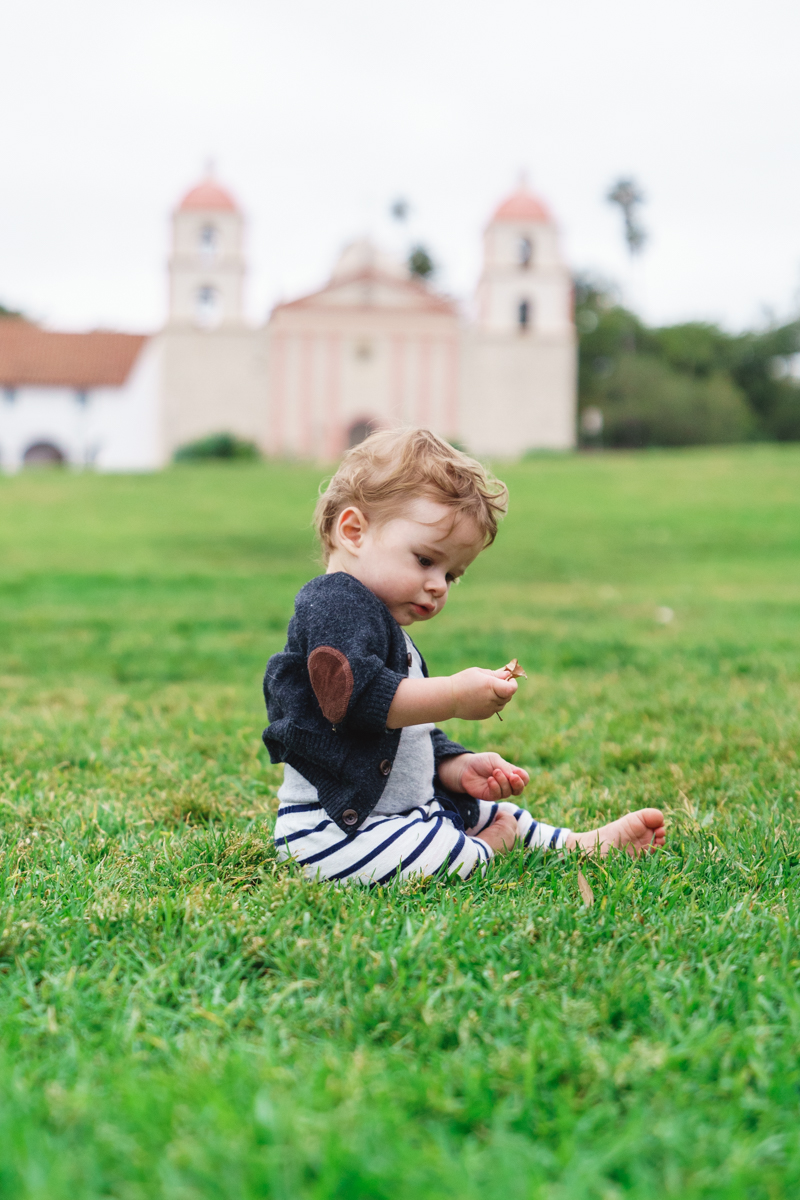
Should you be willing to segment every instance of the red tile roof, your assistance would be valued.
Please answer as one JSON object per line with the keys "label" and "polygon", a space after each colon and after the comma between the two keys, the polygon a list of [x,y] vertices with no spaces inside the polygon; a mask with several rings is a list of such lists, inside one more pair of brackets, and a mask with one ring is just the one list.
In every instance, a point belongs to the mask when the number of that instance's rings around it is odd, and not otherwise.
{"label": "red tile roof", "polygon": [[105,386],[121,386],[126,380],[146,340],[146,336],[112,332],[66,333],[50,332],[19,318],[0,318],[0,386],[20,386],[24,385],[59,386],[83,389]]}
{"label": "red tile roof", "polygon": [[212,179],[208,178],[190,190],[184,197],[178,207],[178,211],[194,210],[233,211],[238,211],[238,207],[231,195]]}
{"label": "red tile roof", "polygon": [[520,187],[502,202],[493,215],[492,221],[506,221],[529,220],[552,223],[552,218],[544,203],[524,186]]}

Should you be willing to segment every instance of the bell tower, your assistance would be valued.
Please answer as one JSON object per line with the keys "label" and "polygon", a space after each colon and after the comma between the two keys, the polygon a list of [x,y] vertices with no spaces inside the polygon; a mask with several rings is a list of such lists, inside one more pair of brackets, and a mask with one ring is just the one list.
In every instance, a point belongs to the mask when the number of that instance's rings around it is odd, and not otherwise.
{"label": "bell tower", "polygon": [[218,184],[209,171],[205,179],[187,193],[173,214],[172,250],[169,262],[170,297],[169,304],[169,324],[209,330],[243,324],[243,286],[245,271],[243,252],[243,215],[230,194]]}
{"label": "bell tower", "polygon": [[526,339],[563,334],[572,328],[572,287],[570,275],[560,253],[555,223],[542,201],[523,183],[497,208],[484,232],[484,264],[477,291],[478,326],[483,331]]}
{"label": "bell tower", "polygon": [[485,229],[483,267],[477,290],[476,323],[463,337],[463,397],[461,435],[467,445],[481,446],[484,453],[501,457],[518,455],[521,448],[567,449],[575,445],[576,375],[576,339],[572,311],[572,283],[569,271],[561,255],[555,222],[542,201],[523,183],[498,206]]}

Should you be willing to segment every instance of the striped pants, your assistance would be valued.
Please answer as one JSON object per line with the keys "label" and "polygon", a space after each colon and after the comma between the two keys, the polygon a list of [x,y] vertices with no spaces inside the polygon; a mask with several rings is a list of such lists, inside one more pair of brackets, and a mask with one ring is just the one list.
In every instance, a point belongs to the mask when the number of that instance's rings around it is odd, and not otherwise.
{"label": "striped pants", "polygon": [[345,834],[327,815],[319,803],[281,803],[274,832],[277,850],[281,859],[292,859],[302,866],[307,877],[367,884],[382,884],[395,877],[429,876],[439,873],[467,878],[478,865],[482,870],[493,856],[492,848],[475,836],[491,823],[498,811],[510,813],[517,821],[517,842],[527,848],[539,847],[561,850],[570,830],[537,822],[528,811],[511,802],[491,803],[481,801],[479,822],[468,835],[459,829],[438,801],[434,800],[399,814],[370,816],[351,834]]}

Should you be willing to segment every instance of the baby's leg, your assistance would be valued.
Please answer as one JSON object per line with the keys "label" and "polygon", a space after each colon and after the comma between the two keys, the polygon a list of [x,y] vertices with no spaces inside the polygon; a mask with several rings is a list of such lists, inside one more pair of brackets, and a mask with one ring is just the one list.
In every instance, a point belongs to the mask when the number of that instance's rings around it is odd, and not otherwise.
{"label": "baby's leg", "polygon": [[663,845],[666,838],[664,815],[659,809],[647,808],[634,811],[592,831],[570,834],[565,847],[570,850],[577,849],[589,854],[598,853],[605,858],[611,848],[623,848],[633,856]]}
{"label": "baby's leg", "polygon": [[477,867],[484,868],[492,856],[492,849],[480,839],[468,837],[453,823],[437,800],[403,813],[391,815],[371,815],[351,834],[344,834],[318,805],[281,806],[275,829],[276,847],[281,858],[292,857],[310,878],[324,878],[338,882],[383,883],[398,875],[405,879],[415,875],[455,874],[465,878]]}
{"label": "baby's leg", "polygon": [[635,855],[663,845],[666,837],[663,812],[652,808],[637,810],[594,830],[577,833],[563,827],[553,827],[535,820],[528,811],[508,802],[493,804],[480,801],[481,813],[478,824],[469,833],[474,836],[490,824],[499,810],[514,815],[517,822],[518,841],[527,848],[542,847],[552,849],[579,850],[589,854],[598,852],[604,858],[611,848],[626,849],[628,853]]}
{"label": "baby's leg", "polygon": [[566,848],[567,839],[574,836],[569,829],[562,827],[555,827],[545,823],[536,821],[529,812],[513,802],[501,802],[493,803],[480,801],[480,815],[476,826],[468,831],[469,836],[475,837],[488,827],[494,820],[499,811],[506,813],[515,818],[517,825],[517,842],[527,849],[544,848],[560,850]]}

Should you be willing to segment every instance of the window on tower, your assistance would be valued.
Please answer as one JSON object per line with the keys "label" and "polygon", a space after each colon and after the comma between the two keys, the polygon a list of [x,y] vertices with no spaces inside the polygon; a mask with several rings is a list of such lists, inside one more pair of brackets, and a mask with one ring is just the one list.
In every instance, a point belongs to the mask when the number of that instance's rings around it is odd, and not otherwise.
{"label": "window on tower", "polygon": [[531,266],[533,255],[533,246],[531,240],[524,236],[519,239],[518,246],[518,260],[519,266],[525,269]]}
{"label": "window on tower", "polygon": [[195,309],[197,324],[202,328],[210,329],[218,325],[221,319],[221,304],[218,289],[210,285],[203,285],[197,288]]}
{"label": "window on tower", "polygon": [[217,228],[209,224],[201,227],[199,238],[200,251],[202,258],[206,261],[213,261],[217,255],[219,238]]}
{"label": "window on tower", "polygon": [[529,299],[524,299],[519,302],[517,316],[519,331],[524,332],[530,328],[531,322],[531,305]]}

